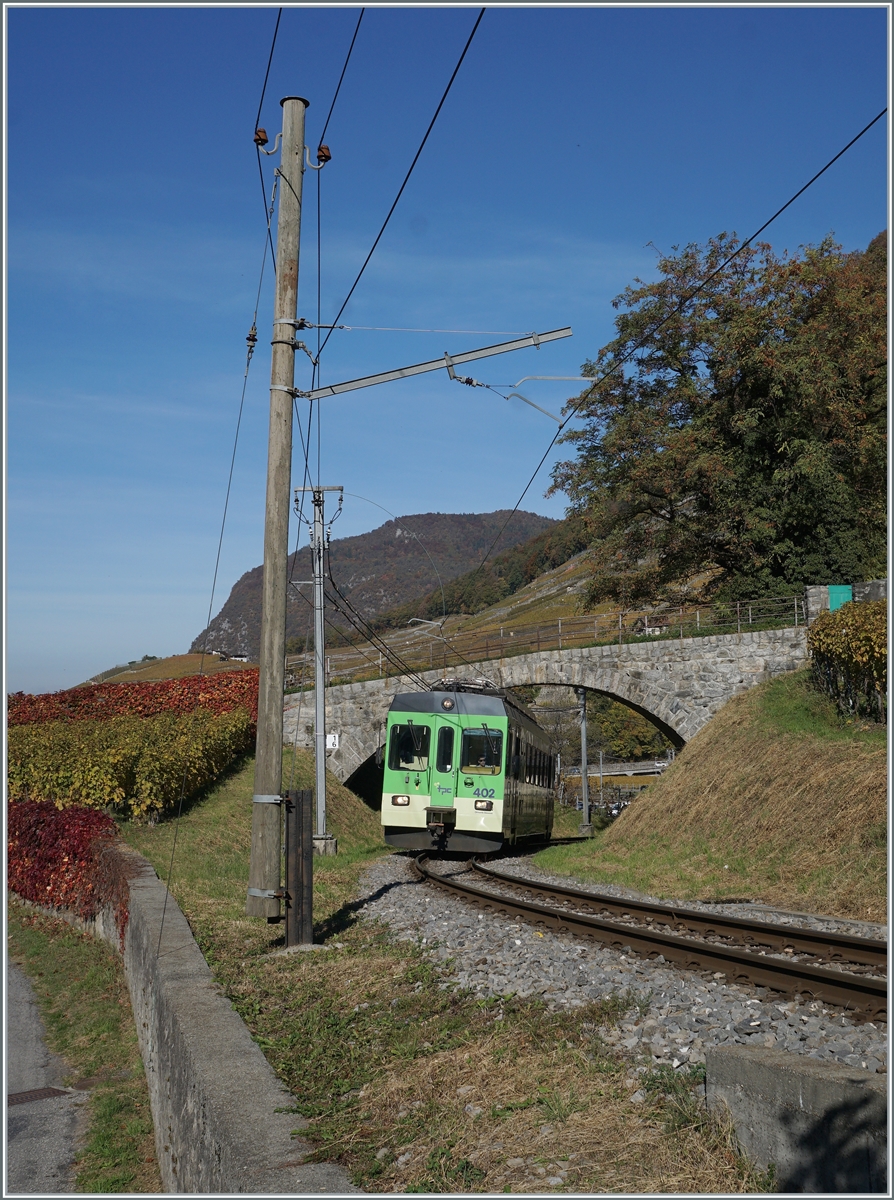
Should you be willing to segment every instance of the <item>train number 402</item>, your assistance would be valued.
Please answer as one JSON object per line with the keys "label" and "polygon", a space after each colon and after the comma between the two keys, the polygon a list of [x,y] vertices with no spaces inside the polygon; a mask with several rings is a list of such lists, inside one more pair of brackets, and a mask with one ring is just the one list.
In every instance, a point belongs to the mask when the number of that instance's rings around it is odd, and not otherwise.
{"label": "train number 402", "polygon": [[493,799],[495,796],[495,789],[481,788],[476,788],[473,792],[473,798]]}

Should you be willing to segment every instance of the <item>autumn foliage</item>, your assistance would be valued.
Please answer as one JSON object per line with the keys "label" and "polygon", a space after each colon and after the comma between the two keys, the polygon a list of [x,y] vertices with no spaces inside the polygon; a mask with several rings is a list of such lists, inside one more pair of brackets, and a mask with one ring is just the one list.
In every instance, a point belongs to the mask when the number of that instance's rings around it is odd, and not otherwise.
{"label": "autumn foliage", "polygon": [[102,908],[114,910],[119,936],[123,939],[128,917],[127,861],[116,847],[117,833],[114,821],[106,814],[82,807],[73,807],[60,811],[50,802],[25,802],[9,806],[7,827],[8,885],[18,896],[41,906],[69,910],[86,920],[96,916]]}
{"label": "autumn foliage", "polygon": [[137,819],[156,817],[213,782],[237,756],[250,748],[256,732],[258,687],[257,669],[153,682],[109,683],[40,695],[14,694],[8,698],[8,792],[10,800],[49,801],[58,808],[74,805],[114,809]]}
{"label": "autumn foliage", "polygon": [[13,726],[63,721],[98,720],[122,716],[146,718],[166,713],[186,714],[200,708],[219,715],[241,708],[248,711],[253,727],[257,721],[258,670],[248,670],[159,681],[91,685],[38,695],[15,693],[8,696],[8,725]]}
{"label": "autumn foliage", "polygon": [[188,797],[214,781],[236,756],[248,749],[253,738],[248,712],[241,708],[218,716],[202,708],[190,714],[164,713],[148,718],[118,716],[102,721],[56,721],[10,728],[8,742],[8,792],[10,800],[50,801],[59,808],[75,804],[98,808],[113,808],[139,820],[156,816],[175,807],[181,796]]}
{"label": "autumn foliage", "polygon": [[880,722],[886,721],[887,661],[887,623],[886,600],[868,602],[853,602],[845,604],[834,612],[824,612],[814,621],[808,632],[808,647],[812,656],[814,677],[835,700],[840,710],[850,715],[867,715]]}

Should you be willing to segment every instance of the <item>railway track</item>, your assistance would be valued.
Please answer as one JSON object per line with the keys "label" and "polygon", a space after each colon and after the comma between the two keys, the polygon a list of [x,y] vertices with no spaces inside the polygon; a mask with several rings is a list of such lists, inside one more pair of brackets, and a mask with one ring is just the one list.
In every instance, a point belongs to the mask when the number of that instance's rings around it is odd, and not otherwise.
{"label": "railway track", "polygon": [[[417,876],[492,914],[520,918],[533,924],[653,958],[659,955],[690,970],[724,974],[731,982],[752,984],[838,1006],[863,1019],[887,1019],[887,980],[879,975],[887,962],[887,945],[883,941],[752,920],[596,894],[569,887],[517,879],[474,859],[461,878],[429,870],[429,857],[423,853],[411,861]],[[481,876],[490,886],[468,880],[466,876]]]}

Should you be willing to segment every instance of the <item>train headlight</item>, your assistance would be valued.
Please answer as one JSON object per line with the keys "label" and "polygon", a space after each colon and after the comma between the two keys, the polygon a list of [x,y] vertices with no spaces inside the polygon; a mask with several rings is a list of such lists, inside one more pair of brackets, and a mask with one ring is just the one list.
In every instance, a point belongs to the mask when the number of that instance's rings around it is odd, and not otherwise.
{"label": "train headlight", "polygon": [[493,808],[493,800],[476,799],[474,806],[477,811],[491,811]]}
{"label": "train headlight", "polygon": [[408,806],[410,803],[410,797],[407,795],[393,795],[391,801],[392,805],[399,806]]}

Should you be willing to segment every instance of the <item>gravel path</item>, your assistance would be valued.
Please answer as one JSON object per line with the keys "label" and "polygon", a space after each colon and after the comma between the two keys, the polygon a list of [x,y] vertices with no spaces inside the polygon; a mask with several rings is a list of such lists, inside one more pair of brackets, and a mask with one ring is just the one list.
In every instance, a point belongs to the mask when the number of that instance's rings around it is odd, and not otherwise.
{"label": "gravel path", "polygon": [[[652,1064],[704,1063],[706,1046],[735,1043],[768,1046],[878,1072],[887,1070],[887,1026],[883,1023],[855,1023],[817,1002],[802,1005],[760,989],[729,984],[723,976],[709,976],[671,967],[663,959],[647,960],[537,930],[519,920],[486,916],[413,877],[407,855],[395,854],[374,864],[363,876],[360,895],[368,899],[365,916],[387,922],[398,938],[419,942],[442,968],[445,988],[455,983],[485,997],[513,993],[523,998],[538,997],[551,1007],[576,1007],[619,993],[629,995],[632,1008],[616,1028],[601,1031],[605,1041],[628,1054],[650,1056]],[[499,859],[498,869],[524,877],[548,879],[525,857]],[[831,920],[833,926],[863,936],[885,936],[884,927]],[[686,905],[693,908],[734,913],[754,912],[754,905]],[[829,929],[831,918],[798,918],[794,923]],[[630,898],[640,895],[610,884],[592,889]],[[792,915],[776,913],[775,918],[792,924]],[[762,918],[771,919],[771,912],[761,911]]]}

